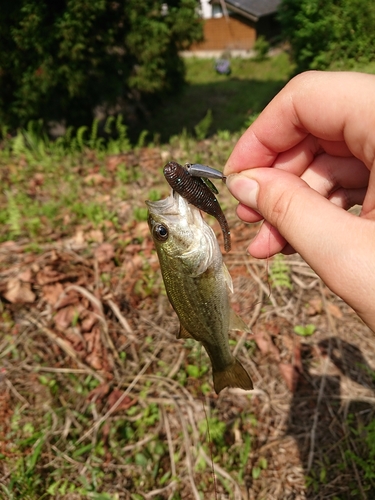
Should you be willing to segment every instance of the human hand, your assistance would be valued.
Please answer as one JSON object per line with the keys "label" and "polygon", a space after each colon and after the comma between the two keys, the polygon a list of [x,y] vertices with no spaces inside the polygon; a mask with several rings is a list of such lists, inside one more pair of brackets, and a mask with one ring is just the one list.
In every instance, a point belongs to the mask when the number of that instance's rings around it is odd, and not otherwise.
{"label": "human hand", "polygon": [[[367,325],[375,331],[375,182],[373,166],[375,161],[375,76],[357,73],[307,72],[296,77],[278,94],[236,144],[223,173],[228,176],[227,186],[240,203],[237,209],[238,216],[247,222],[265,221],[248,250],[254,257],[265,258],[279,252],[290,253],[296,250],[332,290],[354,308]],[[357,217],[345,210],[356,204],[362,204],[361,216]]]}

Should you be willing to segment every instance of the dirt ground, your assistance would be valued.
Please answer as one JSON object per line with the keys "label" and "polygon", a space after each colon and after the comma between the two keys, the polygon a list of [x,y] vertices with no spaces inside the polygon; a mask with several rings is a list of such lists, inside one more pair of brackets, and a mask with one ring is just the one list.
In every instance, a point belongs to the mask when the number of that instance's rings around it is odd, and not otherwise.
{"label": "dirt ground", "polygon": [[[232,251],[224,257],[234,281],[233,307],[251,328],[252,334],[231,332],[232,347],[252,376],[255,389],[249,393],[230,388],[215,396],[209,370],[196,377],[189,366],[210,367],[206,357],[196,346],[175,338],[179,323],[164,293],[157,257],[145,221],[130,221],[126,231],[113,231],[108,239],[96,228],[79,228],[74,236],[41,246],[37,253],[26,249],[28,242],[7,242],[0,245],[0,408],[1,424],[0,445],[0,484],[13,490],[13,498],[41,498],[53,478],[66,477],[74,484],[78,476],[93,482],[94,469],[104,472],[97,488],[120,499],[226,498],[259,500],[375,498],[374,483],[365,477],[365,469],[352,456],[368,457],[367,438],[360,433],[375,417],[375,336],[346,304],[328,290],[300,256],[285,257],[282,263],[289,286],[272,286],[273,260],[259,261],[246,255],[246,246],[257,229],[240,222],[235,216],[233,203],[228,201],[226,208],[233,238]],[[22,494],[21,480],[15,481],[20,459],[35,451],[35,443],[19,445],[22,436],[16,433],[28,422],[47,436],[31,470],[39,479],[39,495]],[[42,498],[97,498],[77,491],[48,494]],[[213,426],[209,435],[202,430],[207,419]],[[159,470],[153,471],[150,454],[157,458]],[[103,452],[97,456],[92,450],[100,445]],[[123,428],[135,429],[134,433],[121,434]],[[212,474],[212,458],[215,463],[215,483]],[[76,450],[88,444],[87,453]],[[47,424],[43,417],[47,414],[52,418]],[[220,229],[214,226],[221,243]],[[217,422],[225,422],[224,431]]]}

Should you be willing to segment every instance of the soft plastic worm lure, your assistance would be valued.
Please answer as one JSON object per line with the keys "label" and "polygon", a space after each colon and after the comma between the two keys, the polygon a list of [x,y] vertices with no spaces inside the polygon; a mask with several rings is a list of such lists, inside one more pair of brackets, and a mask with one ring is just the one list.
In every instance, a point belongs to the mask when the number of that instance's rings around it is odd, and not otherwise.
{"label": "soft plastic worm lure", "polygon": [[[196,173],[192,175],[187,167],[186,168],[176,162],[171,161],[164,166],[164,176],[171,187],[191,204],[203,211],[215,217],[218,221],[222,230],[224,239],[224,247],[226,252],[230,252],[231,246],[230,231],[227,221],[218,201],[211,187],[206,184],[207,180],[202,179],[200,175],[207,176],[207,169],[203,173],[200,169],[201,175]],[[209,167],[211,173],[216,170]],[[207,167],[198,164],[201,167]],[[216,172],[220,174],[217,170]]]}

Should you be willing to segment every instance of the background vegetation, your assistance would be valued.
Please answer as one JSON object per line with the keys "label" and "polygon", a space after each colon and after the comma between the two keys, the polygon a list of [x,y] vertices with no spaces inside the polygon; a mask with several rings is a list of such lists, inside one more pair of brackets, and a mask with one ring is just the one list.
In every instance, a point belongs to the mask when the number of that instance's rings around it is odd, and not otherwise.
{"label": "background vegetation", "polygon": [[25,125],[32,119],[43,119],[46,124],[51,121],[82,125],[92,122],[94,109],[101,105],[104,115],[107,110],[126,109],[129,114],[137,112],[153,99],[167,92],[171,94],[181,87],[184,75],[184,66],[178,55],[178,51],[185,48],[193,41],[201,38],[201,27],[195,10],[196,0],[121,0],[110,2],[103,0],[71,0],[51,2],[44,0],[22,0],[18,2],[8,2],[2,9],[0,20],[0,123],[13,129]]}
{"label": "background vegetation", "polygon": [[279,17],[283,30],[283,35],[290,44],[292,51],[292,57],[296,64],[296,70],[299,72],[310,69],[326,69],[330,67],[337,69],[351,68],[374,60],[375,52],[375,39],[373,35],[375,27],[375,4],[370,0],[282,0],[279,12]]}

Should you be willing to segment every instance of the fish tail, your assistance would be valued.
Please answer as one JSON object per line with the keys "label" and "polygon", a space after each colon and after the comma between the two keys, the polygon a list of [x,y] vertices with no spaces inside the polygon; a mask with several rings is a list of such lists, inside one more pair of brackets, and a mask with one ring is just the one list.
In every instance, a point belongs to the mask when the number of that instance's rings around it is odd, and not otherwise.
{"label": "fish tail", "polygon": [[234,361],[223,370],[221,371],[213,371],[213,379],[215,391],[218,395],[220,391],[226,387],[236,387],[241,388],[245,390],[249,390],[253,389],[253,384],[251,379],[249,375],[237,358],[234,358]]}

